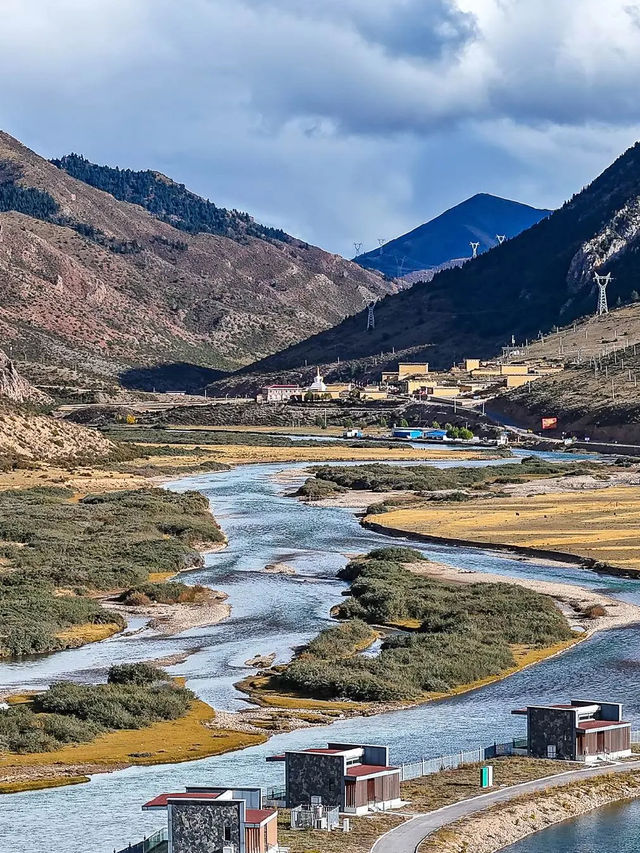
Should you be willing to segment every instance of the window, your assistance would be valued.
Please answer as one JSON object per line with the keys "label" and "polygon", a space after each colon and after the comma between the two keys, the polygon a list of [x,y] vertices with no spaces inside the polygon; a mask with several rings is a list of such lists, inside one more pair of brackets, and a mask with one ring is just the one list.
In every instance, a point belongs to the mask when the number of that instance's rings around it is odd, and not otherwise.
{"label": "window", "polygon": [[547,758],[551,759],[555,759],[556,757],[556,745],[547,745]]}
{"label": "window", "polygon": [[225,826],[224,829],[224,838],[225,842],[227,841],[231,841],[231,827],[229,826]]}

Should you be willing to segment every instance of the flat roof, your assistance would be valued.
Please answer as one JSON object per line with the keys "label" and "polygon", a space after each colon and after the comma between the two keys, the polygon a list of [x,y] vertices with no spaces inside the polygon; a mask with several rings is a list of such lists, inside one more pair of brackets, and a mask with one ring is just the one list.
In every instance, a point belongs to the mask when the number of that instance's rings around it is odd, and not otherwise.
{"label": "flat roof", "polygon": [[327,748],[309,748],[302,751],[306,753],[329,754],[342,754],[348,750],[343,750]]}
{"label": "flat roof", "polygon": [[398,767],[393,766],[371,765],[361,764],[359,765],[355,765],[347,769],[346,776],[351,777],[359,777],[373,775],[386,772],[399,771]]}
{"label": "flat roof", "polygon": [[180,792],[178,793],[162,793],[142,806],[142,810],[162,808],[166,808],[169,800],[212,800],[219,797],[219,793],[207,792]]}

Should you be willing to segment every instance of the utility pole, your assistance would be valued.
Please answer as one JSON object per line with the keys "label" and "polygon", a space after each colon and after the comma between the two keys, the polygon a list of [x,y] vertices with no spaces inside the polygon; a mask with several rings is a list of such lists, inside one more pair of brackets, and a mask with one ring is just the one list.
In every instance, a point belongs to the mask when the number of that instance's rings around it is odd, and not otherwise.
{"label": "utility pole", "polygon": [[597,315],[599,316],[608,313],[608,307],[606,290],[612,278],[612,274],[610,272],[605,275],[602,275],[594,272],[594,274],[598,288],[598,298]]}
{"label": "utility pole", "polygon": [[472,258],[476,258],[480,244],[479,242],[475,242],[471,241],[470,244],[472,251]]}

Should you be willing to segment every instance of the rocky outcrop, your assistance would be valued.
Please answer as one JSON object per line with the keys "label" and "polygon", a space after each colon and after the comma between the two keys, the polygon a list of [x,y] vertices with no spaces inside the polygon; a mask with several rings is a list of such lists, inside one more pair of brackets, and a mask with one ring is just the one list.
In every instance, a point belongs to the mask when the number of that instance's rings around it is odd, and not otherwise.
{"label": "rocky outcrop", "polygon": [[21,376],[14,364],[5,353],[0,350],[0,396],[9,400],[20,403],[27,402],[39,403],[43,404],[51,401],[50,397],[36,388],[29,382]]}

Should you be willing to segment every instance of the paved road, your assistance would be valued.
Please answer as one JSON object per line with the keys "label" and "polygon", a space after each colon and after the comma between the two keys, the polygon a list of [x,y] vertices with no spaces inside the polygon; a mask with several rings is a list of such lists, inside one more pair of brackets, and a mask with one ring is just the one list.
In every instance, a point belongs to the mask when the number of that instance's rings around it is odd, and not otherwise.
{"label": "paved road", "polygon": [[531,793],[566,784],[571,781],[612,773],[624,772],[632,769],[640,770],[640,761],[634,760],[612,765],[608,765],[586,768],[504,788],[497,789],[482,795],[443,807],[427,814],[419,815],[395,828],[377,840],[370,853],[415,853],[420,843],[429,835],[438,829],[459,819],[475,813],[493,805],[508,801],[523,794]]}

